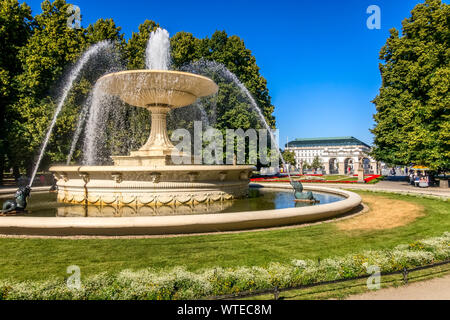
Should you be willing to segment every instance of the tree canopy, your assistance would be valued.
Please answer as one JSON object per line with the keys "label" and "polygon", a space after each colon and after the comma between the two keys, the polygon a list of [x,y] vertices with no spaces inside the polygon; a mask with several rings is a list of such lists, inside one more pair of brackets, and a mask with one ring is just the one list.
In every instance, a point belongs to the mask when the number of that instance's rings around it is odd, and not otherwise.
{"label": "tree canopy", "polygon": [[15,112],[10,106],[17,98],[18,92],[17,83],[15,79],[23,70],[20,62],[17,58],[21,47],[25,45],[32,32],[32,24],[33,26],[31,11],[30,7],[24,3],[20,4],[15,0],[5,0],[0,3],[0,46],[1,50],[0,59],[0,121],[1,125],[0,134],[0,183],[3,178],[3,173],[10,148],[8,140],[8,134],[11,128],[11,123],[9,120],[15,116]]}
{"label": "tree canopy", "polygon": [[450,167],[450,20],[450,5],[445,4],[438,0],[427,0],[422,4],[417,5],[411,12],[411,16],[402,22],[402,33],[395,29],[390,30],[390,36],[380,53],[380,58],[383,62],[380,66],[382,84],[379,94],[374,100],[377,112],[374,116],[377,125],[372,131],[375,136],[375,146],[372,154],[379,160],[389,163],[403,165],[414,164],[423,165],[435,170],[447,171]]}
{"label": "tree canopy", "polygon": [[283,158],[286,163],[294,166],[296,165],[296,160],[294,151],[284,150],[282,154]]}

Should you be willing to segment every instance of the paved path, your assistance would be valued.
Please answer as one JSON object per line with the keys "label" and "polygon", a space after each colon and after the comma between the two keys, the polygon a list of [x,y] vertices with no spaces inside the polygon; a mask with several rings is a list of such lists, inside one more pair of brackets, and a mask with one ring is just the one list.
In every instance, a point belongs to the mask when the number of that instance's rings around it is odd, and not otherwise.
{"label": "paved path", "polygon": [[351,300],[450,300],[450,274],[441,278],[437,278],[421,282],[415,282],[411,284],[395,288],[393,287],[351,296],[346,299]]}
{"label": "paved path", "polygon": [[409,194],[428,195],[440,197],[445,198],[450,198],[450,188],[445,189],[445,188],[434,187],[426,188],[421,188],[412,186],[408,183],[403,181],[381,181],[376,184],[350,184],[328,183],[304,183],[304,185],[314,185],[327,186],[333,188],[339,188],[357,190],[363,190],[384,191],[400,193]]}

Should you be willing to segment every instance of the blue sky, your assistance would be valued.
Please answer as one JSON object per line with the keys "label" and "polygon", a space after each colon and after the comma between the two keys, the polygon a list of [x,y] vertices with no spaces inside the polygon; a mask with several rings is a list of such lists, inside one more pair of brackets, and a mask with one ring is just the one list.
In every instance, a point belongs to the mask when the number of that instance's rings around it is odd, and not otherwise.
{"label": "blue sky", "polygon": [[[154,20],[172,34],[181,31],[191,32],[197,37],[209,36],[217,30],[226,30],[229,35],[239,35],[255,56],[262,75],[266,78],[275,109],[275,114],[282,144],[295,138],[342,136],[354,136],[371,145],[373,138],[369,130],[374,124],[372,116],[376,111],[371,101],[378,92],[381,82],[378,66],[379,51],[384,44],[392,27],[401,28],[401,21],[408,16],[415,5],[424,1],[412,0],[299,0],[295,1],[239,0],[216,1],[196,0],[173,0],[169,1],[139,0],[73,0],[68,2],[79,5],[83,18],[82,25],[86,26],[100,18],[113,18],[128,38],[145,19]],[[365,24],[369,16],[365,10],[371,5],[378,5],[381,10],[381,30],[369,30]],[[40,12],[40,0],[27,0],[35,15]]]}

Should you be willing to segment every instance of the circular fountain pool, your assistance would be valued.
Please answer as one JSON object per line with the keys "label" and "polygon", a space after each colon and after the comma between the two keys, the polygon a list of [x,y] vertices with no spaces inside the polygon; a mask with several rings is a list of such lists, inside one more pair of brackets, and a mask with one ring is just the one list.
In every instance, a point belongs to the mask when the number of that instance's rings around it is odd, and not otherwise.
{"label": "circular fountain pool", "polygon": [[250,190],[248,198],[230,201],[206,203],[202,205],[173,207],[169,206],[151,207],[143,207],[139,208],[124,206],[118,208],[110,207],[70,205],[55,202],[56,194],[43,193],[33,195],[28,208],[31,212],[26,215],[0,217],[0,234],[25,235],[48,235],[53,236],[88,235],[123,236],[132,235],[158,235],[231,231],[284,226],[329,219],[347,213],[360,206],[361,202],[359,195],[348,191],[312,186],[304,188],[313,192],[320,204],[295,203],[290,185],[267,185],[253,185]]}
{"label": "circular fountain pool", "polygon": [[[247,198],[227,201],[198,204],[194,206],[189,205],[167,206],[153,207],[155,206],[143,206],[139,207],[127,206],[88,206],[73,204],[69,204],[58,202],[56,193],[52,193],[44,192],[35,194],[30,198],[26,213],[18,214],[18,216],[36,217],[122,217],[145,216],[166,216],[183,215],[206,214],[217,214],[239,212],[271,210],[281,209],[306,207],[327,204],[337,202],[345,199],[345,197],[339,195],[321,192],[315,192],[314,196],[320,202],[316,203],[295,202],[292,191],[281,189],[271,189],[252,187],[249,191],[249,195]],[[0,207],[4,201],[0,199]]]}

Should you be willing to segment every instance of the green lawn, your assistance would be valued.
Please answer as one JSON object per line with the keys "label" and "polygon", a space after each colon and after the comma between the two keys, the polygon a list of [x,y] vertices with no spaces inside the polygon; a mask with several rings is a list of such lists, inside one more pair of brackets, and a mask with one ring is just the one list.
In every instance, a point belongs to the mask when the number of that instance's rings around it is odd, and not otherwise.
{"label": "green lawn", "polygon": [[180,237],[176,238],[84,240],[50,239],[16,239],[0,238],[0,278],[9,278],[18,280],[41,279],[66,276],[66,268],[70,265],[79,265],[83,276],[104,272],[117,272],[124,269],[138,269],[150,267],[159,268],[168,268],[184,264],[190,270],[219,266],[265,265],[271,262],[289,262],[293,259],[320,258],[347,254],[368,249],[391,248],[402,243],[408,243],[419,239],[442,235],[446,231],[450,231],[450,202],[426,198],[380,193],[383,197],[420,203],[424,208],[425,215],[409,225],[391,230],[347,232],[341,231],[332,223],[307,227],[255,232],[215,235]]}
{"label": "green lawn", "polygon": [[354,181],[358,179],[359,178],[351,176],[343,175],[327,175],[323,177],[328,181],[336,181],[341,180],[350,181]]}

